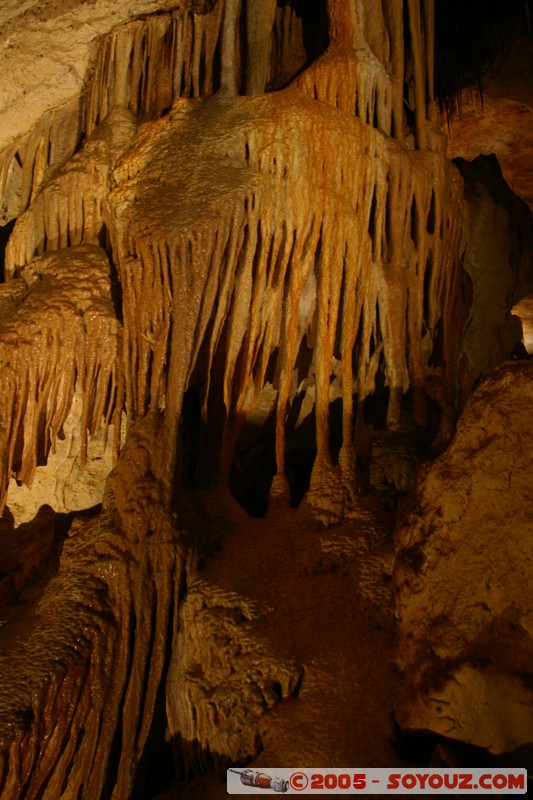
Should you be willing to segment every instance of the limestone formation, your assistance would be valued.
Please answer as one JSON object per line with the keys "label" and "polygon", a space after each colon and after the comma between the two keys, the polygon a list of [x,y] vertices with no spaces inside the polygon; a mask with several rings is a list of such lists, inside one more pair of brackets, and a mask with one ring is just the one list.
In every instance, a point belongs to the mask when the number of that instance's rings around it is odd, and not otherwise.
{"label": "limestone formation", "polygon": [[531,744],[533,732],[533,706],[529,678],[532,660],[531,580],[529,576],[531,559],[530,427],[525,421],[532,389],[532,365],[514,361],[484,380],[469,402],[459,422],[456,438],[445,454],[424,471],[412,509],[396,533],[398,556],[395,577],[400,632],[399,656],[404,675],[404,692],[397,704],[397,719],[404,728],[431,731],[502,754]]}
{"label": "limestone formation", "polygon": [[80,398],[80,459],[82,466],[87,457],[88,436],[108,426],[114,418],[118,449],[123,380],[120,362],[121,333],[111,298],[110,266],[105,252],[96,246],[85,245],[52,251],[29,262],[18,280],[21,290],[16,303],[1,321],[1,355],[2,437],[0,447],[2,463],[1,483],[2,511],[11,474],[31,488],[37,466],[44,461],[59,439],[77,393]]}
{"label": "limestone formation", "polygon": [[[10,223],[0,295],[0,551],[0,794],[10,798],[54,800],[152,797],[169,786],[167,797],[224,797],[223,772],[229,764],[390,766],[404,763],[393,743],[394,624],[392,529],[415,489],[418,506],[398,527],[396,573],[402,696],[396,707],[398,724],[477,744],[499,754],[530,742],[530,698],[523,678],[531,675],[527,599],[509,580],[509,560],[529,557],[522,515],[515,528],[510,512],[527,489],[527,450],[520,441],[524,412],[503,423],[530,390],[529,364],[508,364],[468,399],[479,380],[520,350],[521,326],[511,313],[533,289],[531,214],[504,182],[494,160],[451,163],[435,97],[435,12],[433,0],[178,0],[23,2],[0,9],[0,192],[2,221]],[[473,603],[468,584],[490,568],[495,579]],[[503,636],[517,649],[518,667],[495,653]],[[518,549],[501,558],[500,523]],[[460,718],[443,723],[445,702],[461,706]],[[454,579],[441,551],[456,559],[465,573]],[[440,453],[441,457],[418,478],[419,464]],[[467,520],[486,519],[473,538]],[[469,462],[469,483],[457,479]]]}

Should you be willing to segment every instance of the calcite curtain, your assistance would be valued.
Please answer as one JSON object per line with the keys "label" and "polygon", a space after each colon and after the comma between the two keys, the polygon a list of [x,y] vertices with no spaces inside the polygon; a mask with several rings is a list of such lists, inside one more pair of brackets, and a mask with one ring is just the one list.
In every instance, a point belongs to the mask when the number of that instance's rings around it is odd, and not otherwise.
{"label": "calcite curtain", "polygon": [[[38,118],[30,131],[11,140],[0,153],[0,191],[4,221],[17,219],[6,250],[6,283],[0,287],[0,507],[9,509],[9,490],[17,481],[28,486],[62,439],[70,410],[79,407],[81,461],[90,460],[91,438],[105,431],[116,459],[98,515],[73,524],[55,575],[4,631],[9,645],[0,651],[0,790],[5,798],[130,798],[158,707],[163,704],[188,753],[197,739],[208,749],[217,721],[195,726],[196,711],[175,696],[180,652],[179,607],[201,565],[201,544],[194,489],[227,491],[238,436],[249,422],[271,419],[276,443],[268,509],[288,508],[296,492],[286,465],[287,426],[303,407],[312,416],[315,458],[302,506],[324,527],[358,514],[362,491],[356,457],[358,436],[365,423],[365,401],[379,391],[386,400],[385,424],[390,431],[428,430],[428,406],[433,403],[443,444],[452,436],[454,414],[471,390],[471,379],[461,339],[472,301],[461,261],[463,178],[447,158],[433,91],[434,0],[331,0],[306,4],[292,0],[191,0],[125,19],[90,44],[82,93]],[[290,666],[270,680],[285,699],[299,683],[298,668]],[[341,442],[332,448],[331,407],[341,400]],[[196,397],[198,419],[192,438],[184,414],[184,398]],[[219,770],[243,753],[228,747],[214,759]]]}

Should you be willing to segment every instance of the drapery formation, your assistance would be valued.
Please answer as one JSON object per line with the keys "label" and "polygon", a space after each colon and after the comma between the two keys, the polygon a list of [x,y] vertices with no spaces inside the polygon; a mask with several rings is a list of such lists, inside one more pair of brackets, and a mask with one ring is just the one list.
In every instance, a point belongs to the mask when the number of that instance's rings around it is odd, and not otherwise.
{"label": "drapery formation", "polygon": [[[445,354],[438,368],[453,397],[459,340],[453,317],[462,278],[457,256],[460,227],[460,185],[439,154],[423,151],[403,153],[393,141],[339,111],[332,125],[331,111],[288,90],[281,94],[231,102],[179,103],[165,120],[145,132],[149,161],[139,159],[137,150],[124,157],[115,171],[116,188],[111,192],[109,223],[123,290],[127,408],[133,418],[163,407],[170,442],[177,438],[183,395],[193,381],[207,415],[213,365],[220,362],[226,429],[220,457],[222,474],[229,464],[239,427],[253,412],[267,382],[277,390],[276,421],[277,491],[284,487],[284,425],[291,401],[310,378],[316,390],[317,455],[313,485],[320,491],[321,482],[331,468],[328,425],[331,374],[340,363],[344,423],[341,457],[345,487],[353,485],[354,396],[360,402],[375,389],[376,374],[382,370],[389,387],[388,426],[401,425],[401,397],[409,386],[422,395],[437,341]],[[296,362],[303,343],[315,353],[306,375]],[[173,158],[173,173],[158,181],[159,166]],[[196,168],[191,171],[185,148],[194,140]]]}
{"label": "drapery formation", "polygon": [[[374,391],[378,375],[389,391],[387,422],[392,429],[401,425],[402,397],[409,389],[416,422],[424,426],[425,383],[436,376],[445,388],[447,404],[454,405],[460,336],[466,313],[459,260],[461,181],[444,159],[440,134],[432,127],[431,3],[385,3],[378,14],[366,4],[335,1],[328,4],[330,47],[283,92],[231,100],[231,88],[255,94],[265,88],[285,25],[301,32],[297,54],[301,58],[304,22],[295,5],[214,3],[138,20],[115,29],[101,44],[89,79],[83,116],[88,137],[82,149],[41,186],[26,190],[30,205],[17,221],[6,252],[6,275],[17,277],[33,257],[61,248],[90,244],[106,247],[121,288],[124,334],[125,405],[130,422],[150,411],[163,411],[169,444],[177,442],[184,393],[192,384],[200,391],[205,423],[212,393],[219,390],[225,410],[223,443],[215,458],[226,480],[239,428],[253,412],[266,385],[276,388],[276,474],[272,492],[289,497],[284,464],[284,428],[290,405],[304,385],[313,384],[316,421],[317,452],[311,492],[320,495],[322,482],[333,485],[328,426],[331,375],[339,373],[343,410],[340,495],[335,502],[339,514],[355,483],[354,406]],[[303,342],[314,353],[306,372],[294,372]],[[411,101],[416,109],[413,140],[402,107]],[[174,443],[168,448],[168,481],[174,480],[177,456]],[[164,115],[134,136],[138,120]],[[240,39],[239,13],[251,38]],[[218,86],[223,92],[212,100],[202,99]],[[222,373],[221,386],[214,385],[211,373]],[[250,46],[260,32],[264,46]]]}
{"label": "drapery formation", "polygon": [[[0,765],[0,790],[27,797],[129,797],[155,712],[157,694],[173,691],[165,672],[176,648],[179,602],[198,558],[193,548],[183,546],[178,520],[184,465],[183,403],[188,389],[197,392],[201,417],[199,454],[194,464],[194,480],[227,482],[238,433],[265,400],[275,418],[276,469],[271,500],[287,504],[291,496],[285,461],[287,415],[304,396],[312,403],[317,451],[307,500],[323,522],[337,521],[357,504],[356,427],[364,422],[363,401],[378,388],[387,395],[386,425],[397,430],[408,417],[424,427],[428,383],[438,382],[449,407],[455,404],[462,329],[467,312],[460,259],[462,180],[445,158],[442,136],[434,126],[432,75],[432,3],[427,0],[333,0],[312,6],[329,17],[328,37],[315,32],[300,3],[218,1],[183,4],[174,12],[138,19],[113,30],[99,45],[63,149],[58,150],[57,115],[48,116],[27,139],[13,143],[1,156],[0,179],[5,216],[19,215],[6,252],[7,285],[0,288],[0,358],[11,367],[2,373],[0,413],[3,505],[10,475],[27,483],[60,434],[77,384],[83,393],[82,439],[125,414],[126,440],[100,516],[73,529],[58,575],[27,612],[36,632],[21,661],[38,661],[42,628],[51,657],[29,676],[33,695],[18,683],[0,728],[4,755]],[[342,446],[337,458],[330,446],[330,409],[333,396],[342,398]],[[39,625],[52,609],[54,596],[65,603],[65,625]],[[23,325],[26,342],[13,341]],[[52,725],[68,705],[60,726]]]}

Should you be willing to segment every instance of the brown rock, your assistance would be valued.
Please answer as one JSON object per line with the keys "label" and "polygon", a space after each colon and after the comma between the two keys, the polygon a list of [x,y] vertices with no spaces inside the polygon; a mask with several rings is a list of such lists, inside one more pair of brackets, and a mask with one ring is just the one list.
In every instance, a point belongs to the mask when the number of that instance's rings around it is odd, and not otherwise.
{"label": "brown rock", "polygon": [[529,484],[528,467],[532,444],[527,409],[533,390],[533,369],[529,363],[508,363],[482,382],[463,411],[454,441],[443,456],[425,470],[411,511],[396,532],[397,560],[395,575],[397,613],[399,620],[399,662],[403,672],[403,691],[396,708],[397,721],[404,729],[429,731],[501,754],[533,741],[533,702],[530,677],[533,661],[530,566],[533,556],[530,529],[532,495]]}

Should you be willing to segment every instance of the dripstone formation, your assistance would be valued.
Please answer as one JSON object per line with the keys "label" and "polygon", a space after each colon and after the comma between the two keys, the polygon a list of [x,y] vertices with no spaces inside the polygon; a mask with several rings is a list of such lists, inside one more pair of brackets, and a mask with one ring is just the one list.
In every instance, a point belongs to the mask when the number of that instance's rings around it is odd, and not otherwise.
{"label": "dripstone formation", "polygon": [[[460,138],[448,140],[435,95],[435,12],[433,0],[227,0],[29,2],[0,12],[0,204],[6,243],[0,298],[0,615],[0,794],[8,798],[73,798],[224,797],[227,766],[389,766],[428,762],[427,748],[416,751],[419,732],[443,753],[460,741],[507,757],[533,742],[532,649],[527,564],[533,556],[528,537],[527,397],[533,384],[518,316],[533,289],[531,211],[506,183],[495,155],[466,152]],[[502,642],[519,653],[518,661],[497,656]]]}

